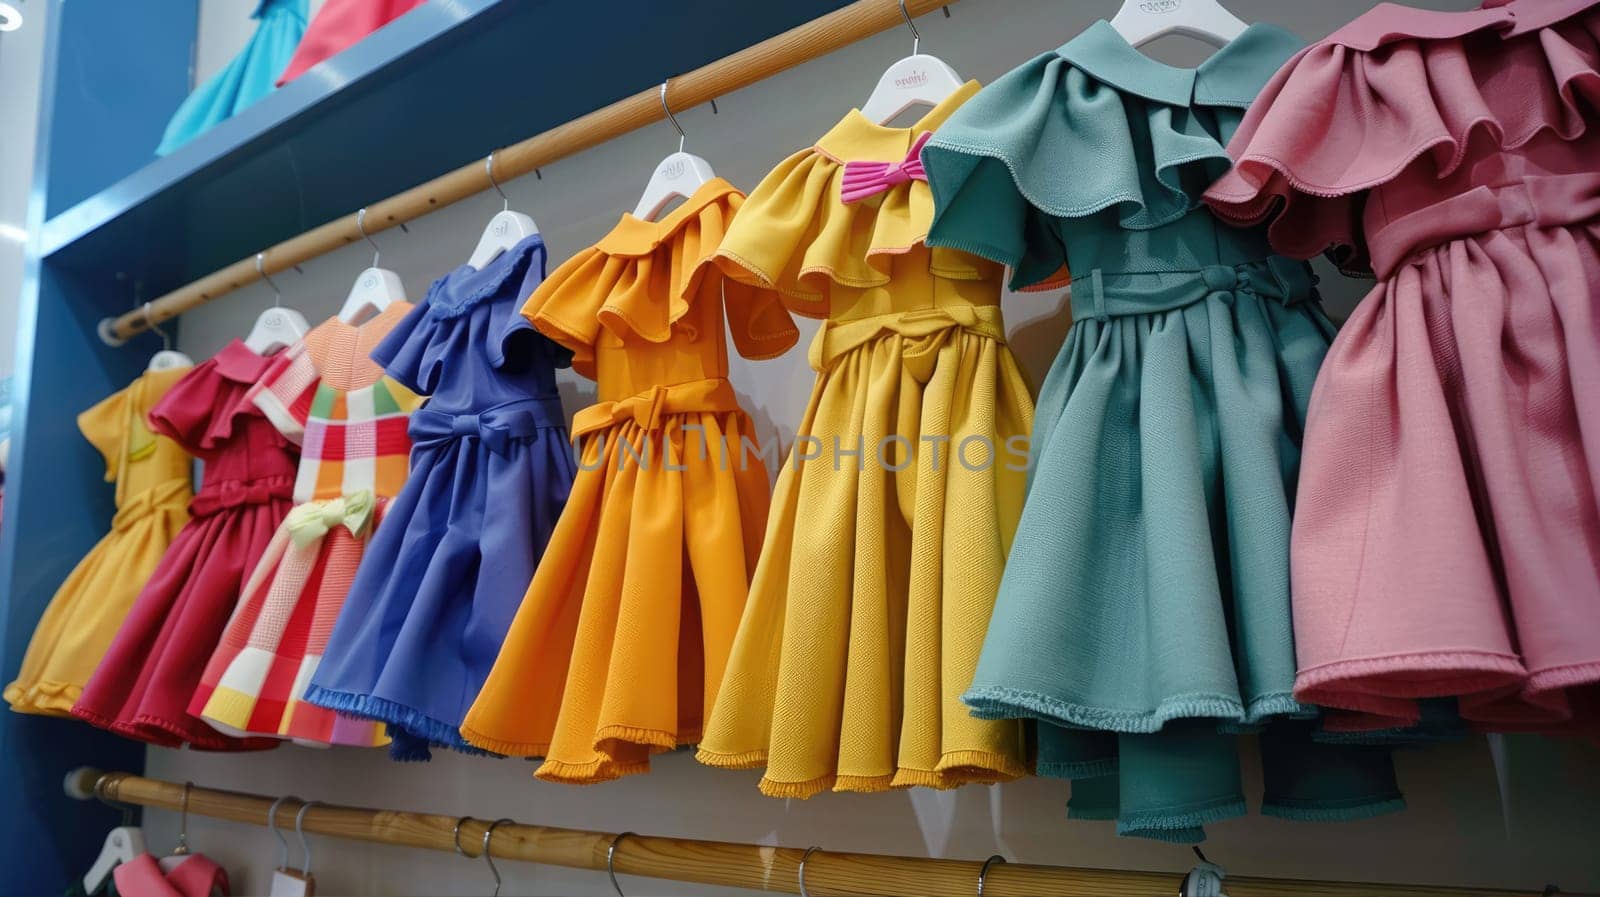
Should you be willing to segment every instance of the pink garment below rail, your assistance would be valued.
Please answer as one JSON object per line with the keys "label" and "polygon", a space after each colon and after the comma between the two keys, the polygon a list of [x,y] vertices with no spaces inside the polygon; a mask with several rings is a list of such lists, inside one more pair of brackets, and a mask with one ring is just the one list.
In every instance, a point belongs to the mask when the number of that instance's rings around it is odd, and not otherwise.
{"label": "pink garment below rail", "polygon": [[1600,0],[1511,0],[1466,13],[1426,12],[1385,4],[1292,60],[1265,89],[1229,149],[1239,162],[1206,196],[1220,215],[1247,223],[1273,218],[1270,235],[1278,251],[1306,258],[1329,248],[1347,270],[1375,272],[1381,281],[1341,330],[1322,368],[1310,406],[1291,553],[1300,700],[1359,712],[1372,727],[1414,723],[1421,698],[1457,696],[1462,718],[1484,729],[1595,733],[1600,726],[1600,284],[1600,134]]}
{"label": "pink garment below rail", "polygon": [[343,51],[390,22],[422,4],[425,0],[326,0],[325,4],[309,25],[303,38],[277,83],[280,87],[298,77],[310,68]]}

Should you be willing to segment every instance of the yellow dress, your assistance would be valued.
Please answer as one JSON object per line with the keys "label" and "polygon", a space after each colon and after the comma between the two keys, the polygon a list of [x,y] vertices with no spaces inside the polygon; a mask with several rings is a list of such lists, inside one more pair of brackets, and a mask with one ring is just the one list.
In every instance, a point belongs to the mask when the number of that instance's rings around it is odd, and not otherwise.
{"label": "yellow dress", "polygon": [[149,371],[78,417],[80,431],[105,459],[107,481],[114,482],[117,511],[108,534],[81,560],[57,591],[36,628],[18,676],[4,691],[4,699],[18,712],[67,717],[137,597],[178,531],[188,522],[188,503],[192,496],[189,455],[173,440],[150,432],[144,416],[190,368]]}
{"label": "yellow dress", "polygon": [[752,426],[729,381],[725,323],[741,355],[770,358],[794,346],[799,330],[776,297],[726,280],[711,259],[744,196],[725,181],[715,178],[660,222],[627,217],[600,243],[562,265],[530,297],[523,311],[538,329],[574,353],[573,368],[598,382],[598,403],[576,414],[571,433],[580,446],[580,467],[567,502],[488,679],[460,728],[467,742],[498,754],[545,757],[535,775],[550,782],[591,783],[648,771],[650,755],[699,741],[741,616],[769,505],[769,482]]}
{"label": "yellow dress", "polygon": [[876,195],[846,203],[841,192],[847,163],[910,164],[922,133],[933,130],[978,89],[971,82],[910,128],[881,127],[854,111],[812,147],[787,159],[755,190],[719,250],[719,262],[731,276],[781,293],[792,312],[825,319],[809,351],[817,381],[789,459],[779,474],[764,544],[725,679],[697,757],[706,764],[730,768],[766,767],[760,790],[774,797],[807,797],[822,790],[871,791],[913,786],[942,788],[1012,779],[1028,772],[1022,722],[974,720],[959,699],[973,675],[1024,496],[1027,436],[1032,426],[1032,399],[1007,343],[999,308],[1002,267],[964,252],[924,246],[934,204],[926,181],[893,173]]}

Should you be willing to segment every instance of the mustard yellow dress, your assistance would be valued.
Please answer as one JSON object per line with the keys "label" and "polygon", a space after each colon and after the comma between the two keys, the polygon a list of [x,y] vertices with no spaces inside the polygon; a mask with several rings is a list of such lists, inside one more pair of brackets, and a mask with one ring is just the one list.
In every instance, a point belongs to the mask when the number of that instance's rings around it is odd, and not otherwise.
{"label": "mustard yellow dress", "polygon": [[728,182],[715,178],[659,222],[626,215],[609,235],[556,270],[530,297],[523,311],[536,328],[572,352],[575,371],[598,382],[598,403],[577,413],[570,432],[579,445],[580,465],[569,498],[486,682],[460,728],[465,741],[494,753],[545,758],[534,774],[543,780],[587,784],[648,771],[650,755],[699,741],[738,626],[768,510],[769,480],[751,422],[729,381],[726,329],[745,358],[770,358],[793,347],[799,332],[777,297],[725,279],[711,259],[745,198]]}
{"label": "mustard yellow dress", "polygon": [[188,503],[192,497],[189,456],[174,440],[154,434],[146,424],[146,414],[191,368],[186,367],[148,372],[77,417],[79,429],[104,458],[107,482],[114,482],[117,511],[108,534],[81,560],[55,594],[35,630],[17,679],[4,690],[4,698],[17,712],[66,717],[173,538],[188,520]]}
{"label": "mustard yellow dress", "polygon": [[1027,438],[1034,410],[1024,378],[1006,344],[1000,309],[1002,266],[957,250],[925,246],[934,204],[916,157],[924,138],[979,89],[974,81],[909,128],[882,127],[854,111],[813,146],[787,159],[752,193],[717,254],[731,277],[780,293],[792,312],[824,319],[808,355],[818,379],[788,461],[780,471],[762,552],[720,694],[697,757],[711,766],[766,769],[760,790],[774,797],[807,797],[823,790],[872,791],[911,786],[942,788],[1012,779],[1028,772],[1022,722],[974,720],[959,700],[973,675],[1024,498]]}

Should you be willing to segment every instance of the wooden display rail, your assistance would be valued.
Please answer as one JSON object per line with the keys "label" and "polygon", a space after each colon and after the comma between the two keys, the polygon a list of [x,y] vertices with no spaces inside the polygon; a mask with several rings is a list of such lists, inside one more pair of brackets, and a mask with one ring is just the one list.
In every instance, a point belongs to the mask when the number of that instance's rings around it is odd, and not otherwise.
{"label": "wooden display rail", "polygon": [[[797,872],[806,849],[628,834],[617,846],[613,860],[617,874],[798,894]],[[836,852],[825,845],[806,862],[807,891],[816,897],[849,895],[963,897],[975,894],[981,862]],[[987,874],[985,897],[1155,897],[1177,893],[1182,876],[1173,874],[996,863]],[[304,815],[304,831],[334,837],[454,853],[457,816],[317,804]],[[614,834],[516,823],[497,826],[490,846],[493,857],[605,872]],[[1515,892],[1423,886],[1261,879],[1228,877],[1225,888],[1232,897],[1511,897]],[[185,784],[84,768],[72,772],[65,785],[70,795],[176,811],[184,806]],[[265,827],[275,797],[193,787],[189,792],[188,813]],[[460,826],[460,843],[470,856],[478,856],[489,820],[469,819]],[[301,804],[287,800],[277,811],[277,826],[292,829]]]}
{"label": "wooden display rail", "polygon": [[[669,81],[667,103],[676,112],[702,104],[894,27],[906,27],[898,0],[858,0],[854,3]],[[664,119],[659,84],[648,89],[494,153],[494,178],[501,184]],[[254,254],[151,301],[148,307],[102,321],[100,333],[117,344],[164,321],[261,280]],[[376,234],[493,188],[483,159],[368,206],[365,233]],[[363,239],[356,212],[323,224],[263,251],[262,268],[267,275],[275,274]],[[915,17],[951,4],[957,0],[905,0],[906,13]]]}

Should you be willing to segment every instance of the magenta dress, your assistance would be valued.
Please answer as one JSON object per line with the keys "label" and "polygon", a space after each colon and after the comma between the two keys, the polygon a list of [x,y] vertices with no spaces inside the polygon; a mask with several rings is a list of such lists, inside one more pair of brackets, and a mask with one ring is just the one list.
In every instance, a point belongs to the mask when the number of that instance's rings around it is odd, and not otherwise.
{"label": "magenta dress", "polygon": [[1462,718],[1480,729],[1594,733],[1600,717],[1600,235],[1600,0],[1503,0],[1469,12],[1441,13],[1384,4],[1292,59],[1264,90],[1229,146],[1237,166],[1210,189],[1206,199],[1220,215],[1242,223],[1268,222],[1276,251],[1304,259],[1326,250],[1347,272],[1376,274],[1378,284],[1339,333],[1324,363],[1311,400],[1290,553],[1300,701],[1354,711],[1342,724],[1371,728],[1415,723],[1424,698],[1455,698]]}

